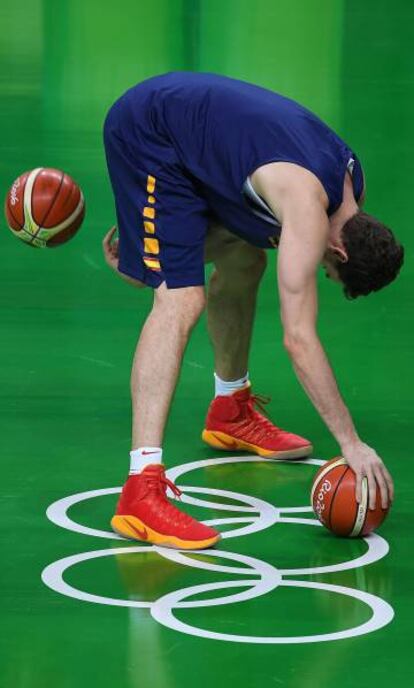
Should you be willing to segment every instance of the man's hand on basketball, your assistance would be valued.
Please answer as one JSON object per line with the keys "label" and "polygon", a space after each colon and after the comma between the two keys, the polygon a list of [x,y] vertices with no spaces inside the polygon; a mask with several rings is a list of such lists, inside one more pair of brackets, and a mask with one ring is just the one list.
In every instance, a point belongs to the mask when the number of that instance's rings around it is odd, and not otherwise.
{"label": "man's hand on basketball", "polygon": [[119,251],[118,247],[119,241],[118,239],[113,239],[117,231],[117,227],[112,227],[106,234],[103,239],[102,244],[104,256],[106,262],[112,269],[116,271],[118,270],[119,256]]}
{"label": "man's hand on basketball", "polygon": [[373,449],[361,441],[359,441],[346,448],[342,447],[343,456],[356,475],[357,486],[356,489],[356,497],[358,502],[361,502],[362,488],[362,480],[365,476],[368,482],[369,500],[369,509],[375,509],[377,489],[380,489],[382,507],[385,508],[394,500],[394,490],[393,481],[390,474],[381,459]]}

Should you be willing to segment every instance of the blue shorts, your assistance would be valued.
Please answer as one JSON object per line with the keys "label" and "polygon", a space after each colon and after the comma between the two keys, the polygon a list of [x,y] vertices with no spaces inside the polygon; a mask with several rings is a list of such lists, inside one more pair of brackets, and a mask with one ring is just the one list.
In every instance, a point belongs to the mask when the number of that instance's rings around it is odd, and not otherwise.
{"label": "blue shorts", "polygon": [[174,72],[150,78],[128,90],[112,107],[106,120],[104,132],[107,161],[116,202],[120,245],[120,271],[156,288],[163,281],[171,288],[204,284],[204,244],[210,217],[240,238],[255,246],[270,249],[277,245],[282,227],[270,210],[249,194],[247,181],[254,170],[271,162],[287,162],[304,167],[319,179],[329,199],[328,216],[342,204],[344,178],[351,162],[355,198],[359,199],[363,186],[362,169],[353,151],[317,117],[297,103],[265,89],[220,75],[185,72]]}
{"label": "blue shorts", "polygon": [[184,170],[171,143],[158,136],[152,127],[146,125],[144,116],[141,130],[137,131],[136,123],[129,121],[128,105],[122,97],[109,111],[104,126],[104,140],[107,163],[115,200],[119,238],[119,271],[156,289],[163,281],[170,288],[204,285],[204,245],[210,217],[207,204],[197,187],[197,181]]}

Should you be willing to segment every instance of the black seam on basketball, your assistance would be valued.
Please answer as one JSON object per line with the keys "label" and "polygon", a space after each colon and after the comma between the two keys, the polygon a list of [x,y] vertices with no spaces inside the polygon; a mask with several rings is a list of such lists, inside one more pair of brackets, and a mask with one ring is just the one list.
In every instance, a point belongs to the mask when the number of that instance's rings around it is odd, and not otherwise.
{"label": "black seam on basketball", "polygon": [[9,197],[7,199],[7,208],[11,215],[15,221],[17,225],[19,225],[21,231],[24,227],[24,221],[23,224],[21,224],[12,211],[11,208]]}
{"label": "black seam on basketball", "polygon": [[[35,238],[43,227],[43,225],[52,209],[56,201],[62,187],[63,182],[65,175],[63,171],[59,185],[59,186],[47,211],[41,222],[35,224],[38,224],[38,229],[34,235]],[[34,217],[32,199],[31,200],[31,212],[33,219]],[[33,192],[36,184],[37,178],[36,179],[33,186]],[[37,175],[40,176],[41,172]],[[33,193],[31,197],[33,198]]]}
{"label": "black seam on basketball", "polygon": [[35,236],[24,227],[22,227],[21,231],[25,234],[27,234],[30,238],[31,236],[31,239]]}
{"label": "black seam on basketball", "polygon": [[341,483],[349,469],[349,466],[344,466],[345,469],[342,475],[338,481],[330,502],[330,508],[328,518],[328,526],[331,530],[331,518],[334,501],[336,494]]}

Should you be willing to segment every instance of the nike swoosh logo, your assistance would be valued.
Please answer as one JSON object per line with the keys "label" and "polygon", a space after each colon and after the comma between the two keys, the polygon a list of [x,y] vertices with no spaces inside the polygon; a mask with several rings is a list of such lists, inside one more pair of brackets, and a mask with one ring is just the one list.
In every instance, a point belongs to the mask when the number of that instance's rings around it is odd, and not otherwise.
{"label": "nike swoosh logo", "polygon": [[140,539],[144,540],[148,540],[148,534],[146,528],[142,531],[134,526],[134,524],[130,522],[127,518],[124,517],[124,519],[127,523],[138,536]]}
{"label": "nike swoosh logo", "polygon": [[227,447],[237,449],[238,447],[238,443],[235,441],[228,442],[221,437],[218,436],[214,433],[211,434],[216,438],[216,439]]}
{"label": "nike swoosh logo", "polygon": [[144,451],[146,450],[142,451],[142,455],[148,455],[160,453],[157,451]]}

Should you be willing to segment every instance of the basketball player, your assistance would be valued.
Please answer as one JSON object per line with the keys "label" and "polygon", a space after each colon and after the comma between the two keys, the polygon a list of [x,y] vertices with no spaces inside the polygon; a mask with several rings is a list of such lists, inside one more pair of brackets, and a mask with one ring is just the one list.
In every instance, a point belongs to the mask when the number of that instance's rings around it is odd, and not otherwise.
{"label": "basketball player", "polygon": [[[103,248],[107,264],[132,285],[154,288],[154,304],[140,335],[131,374],[133,412],[130,469],[111,527],[126,537],[172,547],[198,549],[215,545],[220,533],[183,513],[165,497],[168,484],[177,495],[178,489],[166,479],[163,466],[163,434],[187,341],[193,328],[206,306],[209,332],[214,349],[216,395],[209,408],[202,437],[209,445],[222,450],[245,450],[270,459],[289,459],[310,455],[311,442],[279,428],[257,410],[260,399],[252,391],[248,374],[248,359],[257,291],[266,265],[266,250],[278,248],[276,259],[284,342],[300,381],[356,475],[358,502],[364,475],[368,481],[371,509],[375,505],[378,488],[384,508],[393,498],[393,482],[380,457],[359,436],[341,395],[317,332],[317,270],[321,264],[332,280],[340,283],[349,299],[378,290],[396,278],[403,261],[403,250],[387,227],[361,210],[364,197],[364,175],[358,157],[327,125],[300,105],[263,88],[221,76],[186,72],[156,76],[127,91],[112,107],[105,121],[104,136],[108,167],[116,204],[118,241],[113,227],[104,238]],[[205,294],[204,261],[216,266]]]}

